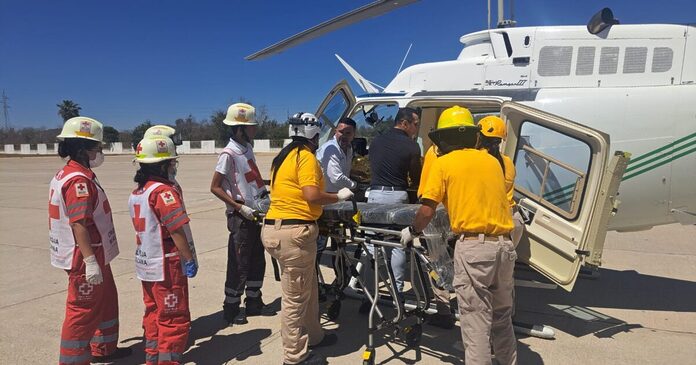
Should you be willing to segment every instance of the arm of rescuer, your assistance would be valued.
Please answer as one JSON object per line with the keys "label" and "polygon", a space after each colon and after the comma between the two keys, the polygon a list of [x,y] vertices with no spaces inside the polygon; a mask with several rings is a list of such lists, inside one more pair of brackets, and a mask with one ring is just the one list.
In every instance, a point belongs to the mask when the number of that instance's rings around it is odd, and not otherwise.
{"label": "arm of rescuer", "polygon": [[[195,276],[197,272],[197,264],[193,258],[193,254],[189,245],[188,237],[186,236],[185,227],[190,220],[184,208],[179,194],[171,187],[157,189],[151,195],[150,202],[160,220],[160,224],[166,229],[178,251],[186,271],[185,275],[191,278]],[[152,200],[154,196],[154,203]]]}
{"label": "arm of rescuer", "polygon": [[411,226],[404,228],[401,232],[401,236],[400,243],[404,246],[411,242],[415,237],[419,236],[432,219],[435,213],[438,204],[444,197],[444,180],[441,169],[436,159],[432,164],[425,182],[422,182],[422,194],[421,198],[422,204],[416,214]]}
{"label": "arm of rescuer", "polygon": [[66,206],[67,213],[75,241],[82,255],[86,266],[85,273],[85,278],[88,283],[95,285],[101,284],[103,280],[103,276],[91,246],[92,240],[88,227],[89,219],[93,218],[93,212],[98,193],[93,183],[86,178],[82,177],[76,177],[67,182],[64,186],[62,192]]}

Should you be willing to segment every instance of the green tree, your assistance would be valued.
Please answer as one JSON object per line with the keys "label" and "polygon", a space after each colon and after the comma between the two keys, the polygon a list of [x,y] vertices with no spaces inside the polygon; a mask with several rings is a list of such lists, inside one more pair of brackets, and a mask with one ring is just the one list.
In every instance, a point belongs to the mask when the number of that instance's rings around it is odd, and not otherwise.
{"label": "green tree", "polygon": [[80,114],[81,107],[76,103],[71,100],[63,100],[61,103],[56,105],[59,108],[58,113],[63,119],[64,122],[71,118],[81,115]]}
{"label": "green tree", "polygon": [[118,130],[110,126],[104,126],[103,133],[103,139],[105,143],[111,143],[119,141],[119,134],[120,134]]}
{"label": "green tree", "polygon": [[136,148],[138,144],[142,139],[146,130],[152,126],[152,124],[150,120],[146,120],[146,121],[142,123],[134,128],[131,134],[132,138],[131,139],[131,144],[134,150]]}

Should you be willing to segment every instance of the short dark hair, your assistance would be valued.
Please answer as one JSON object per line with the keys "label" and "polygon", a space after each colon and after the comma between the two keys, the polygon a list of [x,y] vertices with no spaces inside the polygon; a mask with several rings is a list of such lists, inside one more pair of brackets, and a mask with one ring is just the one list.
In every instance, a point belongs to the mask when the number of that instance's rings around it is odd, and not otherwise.
{"label": "short dark hair", "polygon": [[419,114],[417,110],[413,108],[408,107],[404,107],[399,109],[395,117],[394,122],[395,125],[399,123],[400,121],[405,120],[410,123],[414,122],[413,114],[419,115],[417,114]]}
{"label": "short dark hair", "polygon": [[357,124],[356,123],[353,119],[346,117],[342,118],[338,123],[339,124],[344,124],[354,127],[352,128],[357,128]]}

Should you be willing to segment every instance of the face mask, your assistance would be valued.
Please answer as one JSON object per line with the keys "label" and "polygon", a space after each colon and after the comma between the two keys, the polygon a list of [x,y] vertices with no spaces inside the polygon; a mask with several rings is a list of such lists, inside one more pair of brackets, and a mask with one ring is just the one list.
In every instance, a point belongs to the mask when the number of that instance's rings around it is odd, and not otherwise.
{"label": "face mask", "polygon": [[97,152],[94,159],[90,159],[89,162],[90,169],[91,168],[95,168],[101,166],[104,161],[104,156],[103,152]]}

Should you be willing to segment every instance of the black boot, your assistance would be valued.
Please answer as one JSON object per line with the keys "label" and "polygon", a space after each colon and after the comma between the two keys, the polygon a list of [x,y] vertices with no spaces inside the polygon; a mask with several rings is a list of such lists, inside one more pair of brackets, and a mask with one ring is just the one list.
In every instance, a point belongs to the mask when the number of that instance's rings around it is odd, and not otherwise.
{"label": "black boot", "polygon": [[245,311],[247,316],[259,316],[264,314],[265,305],[260,297],[256,298],[251,298],[247,297],[245,300]]}
{"label": "black boot", "polygon": [[223,308],[223,315],[225,320],[230,324],[243,324],[247,323],[246,319],[243,313],[242,314],[238,305],[234,306],[230,305],[224,305]]}

